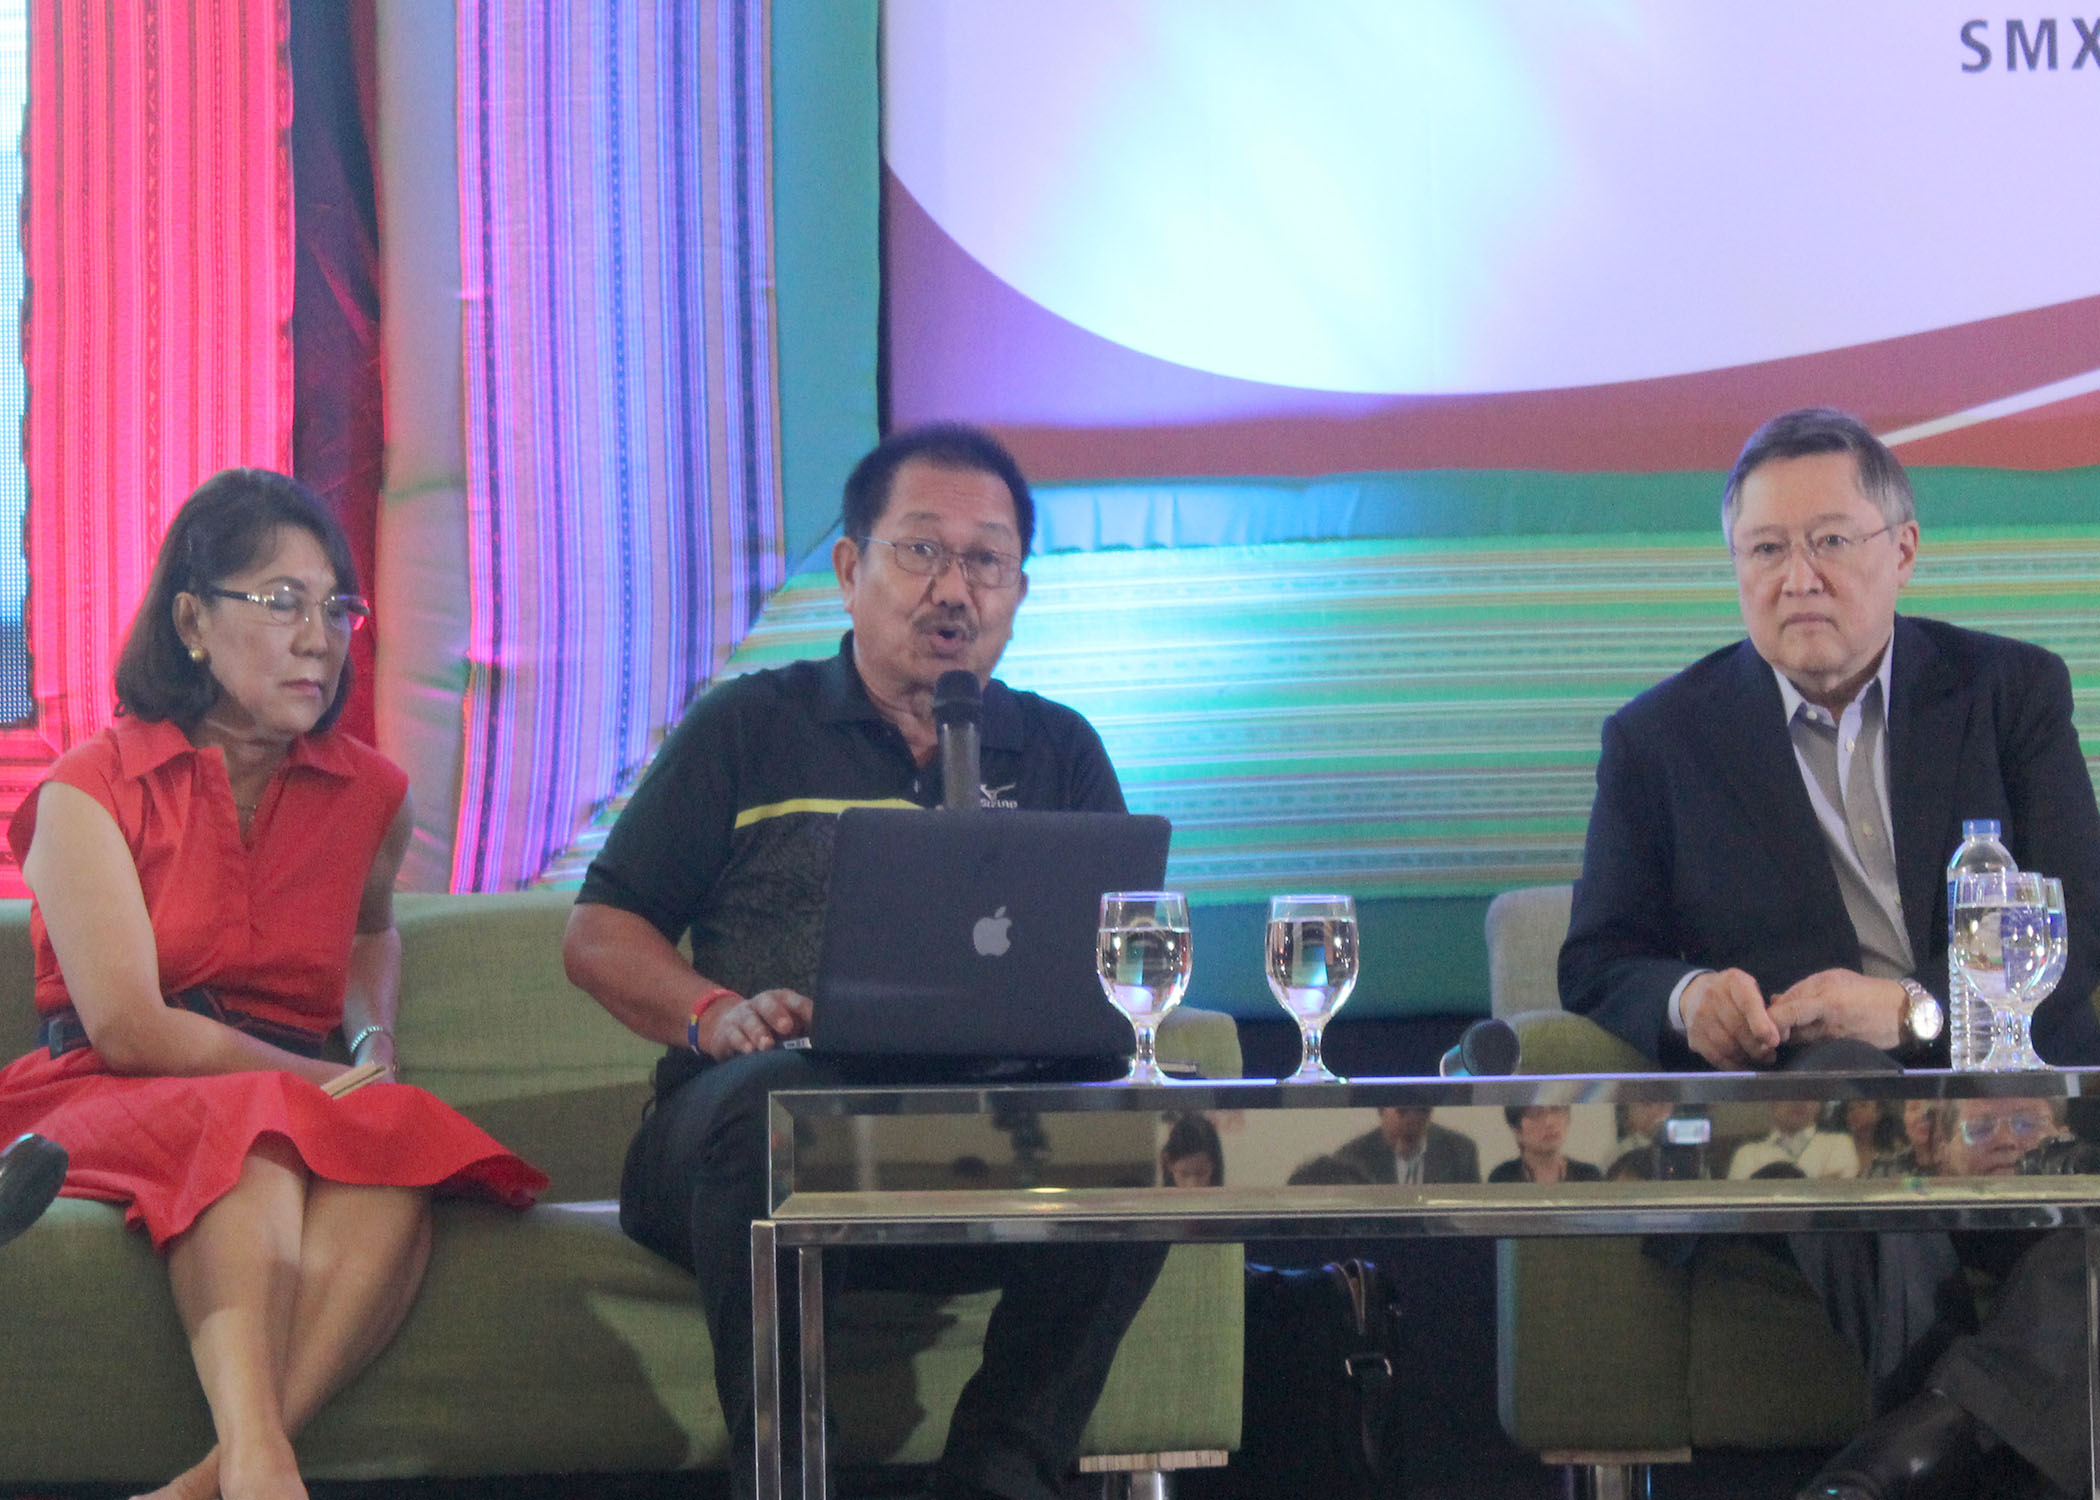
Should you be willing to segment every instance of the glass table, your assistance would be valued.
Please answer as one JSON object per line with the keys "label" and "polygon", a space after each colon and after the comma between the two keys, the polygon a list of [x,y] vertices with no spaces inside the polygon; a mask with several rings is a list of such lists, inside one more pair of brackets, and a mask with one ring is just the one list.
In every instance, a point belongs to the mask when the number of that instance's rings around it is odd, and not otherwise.
{"label": "glass table", "polygon": [[[823,1253],[849,1247],[1139,1240],[1169,1242],[1477,1236],[1503,1237],[1871,1230],[2084,1230],[2091,1419],[2100,1432],[2096,1292],[2100,1285],[2100,1070],[2001,1075],[1916,1072],[1858,1077],[1794,1073],[1369,1080],[1291,1086],[1270,1081],[863,1089],[777,1093],[771,1097],[771,1215],[752,1226],[759,1494],[827,1496]],[[1471,1144],[1481,1181],[1374,1181],[1389,1160],[1425,1153],[1432,1121],[1446,1152]],[[801,1462],[783,1472],[782,1295],[798,1299]],[[781,1277],[783,1252],[795,1251],[793,1276]]]}

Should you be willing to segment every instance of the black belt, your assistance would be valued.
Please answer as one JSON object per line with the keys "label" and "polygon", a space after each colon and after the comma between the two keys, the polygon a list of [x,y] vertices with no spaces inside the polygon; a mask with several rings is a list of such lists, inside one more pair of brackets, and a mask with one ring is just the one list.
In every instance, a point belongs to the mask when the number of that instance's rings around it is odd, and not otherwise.
{"label": "black belt", "polygon": [[[224,1007],[208,987],[198,986],[163,997],[167,1005],[210,1018],[278,1048],[309,1058],[320,1058],[326,1055],[326,1038],[301,1029],[277,1023]],[[67,1006],[44,1016],[38,1037],[54,1059],[91,1045],[89,1035],[75,1008]]]}

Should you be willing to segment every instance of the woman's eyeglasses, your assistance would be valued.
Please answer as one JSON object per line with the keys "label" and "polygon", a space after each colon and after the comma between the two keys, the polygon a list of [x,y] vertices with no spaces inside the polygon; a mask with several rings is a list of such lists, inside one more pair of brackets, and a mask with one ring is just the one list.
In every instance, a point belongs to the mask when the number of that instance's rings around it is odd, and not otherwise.
{"label": "woman's eyeglasses", "polygon": [[346,636],[363,626],[373,613],[370,602],[359,594],[334,594],[315,601],[303,591],[288,585],[281,585],[268,593],[255,593],[208,586],[201,591],[211,597],[249,602],[262,608],[273,625],[289,628],[308,623],[318,605],[325,628],[332,634]]}

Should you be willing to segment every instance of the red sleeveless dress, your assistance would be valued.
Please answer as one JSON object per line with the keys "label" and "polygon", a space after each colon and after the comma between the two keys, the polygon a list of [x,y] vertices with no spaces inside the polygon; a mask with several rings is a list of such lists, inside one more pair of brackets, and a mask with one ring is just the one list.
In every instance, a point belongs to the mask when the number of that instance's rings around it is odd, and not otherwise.
{"label": "red sleeveless dress", "polygon": [[[268,785],[244,844],[221,751],[194,747],[176,725],[124,718],[59,759],[48,777],[84,791],[108,809],[131,848],[154,933],[163,994],[207,985],[225,1008],[321,1037],[340,1024],[357,909],[373,857],[406,792],[406,776],[380,753],[338,731],[302,738]],[[315,1176],[348,1184],[418,1186],[486,1195],[521,1208],[548,1184],[545,1177],[434,1096],[410,1085],[373,1084],[336,1100],[291,1073],[270,1071],[198,1077],[130,1076],[111,1073],[91,1046],[54,1058],[40,1049],[0,1070],[0,1142],[32,1129],[59,1142],[71,1155],[64,1195],[128,1204],[127,1220],[161,1248],[236,1183],[245,1157],[264,1136],[286,1139]],[[71,1004],[39,911],[32,911],[37,1009],[46,1015]],[[37,793],[30,794],[7,829],[17,860],[26,856],[34,829]]]}

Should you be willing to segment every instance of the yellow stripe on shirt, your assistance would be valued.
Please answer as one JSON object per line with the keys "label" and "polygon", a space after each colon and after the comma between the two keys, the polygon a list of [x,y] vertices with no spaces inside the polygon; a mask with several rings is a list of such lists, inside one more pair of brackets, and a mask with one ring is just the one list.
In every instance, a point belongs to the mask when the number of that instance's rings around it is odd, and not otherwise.
{"label": "yellow stripe on shirt", "polygon": [[798,798],[742,810],[736,818],[734,828],[740,830],[750,825],[767,819],[798,814],[816,814],[837,815],[850,808],[873,808],[922,810],[918,804],[902,799],[858,800],[846,799]]}

